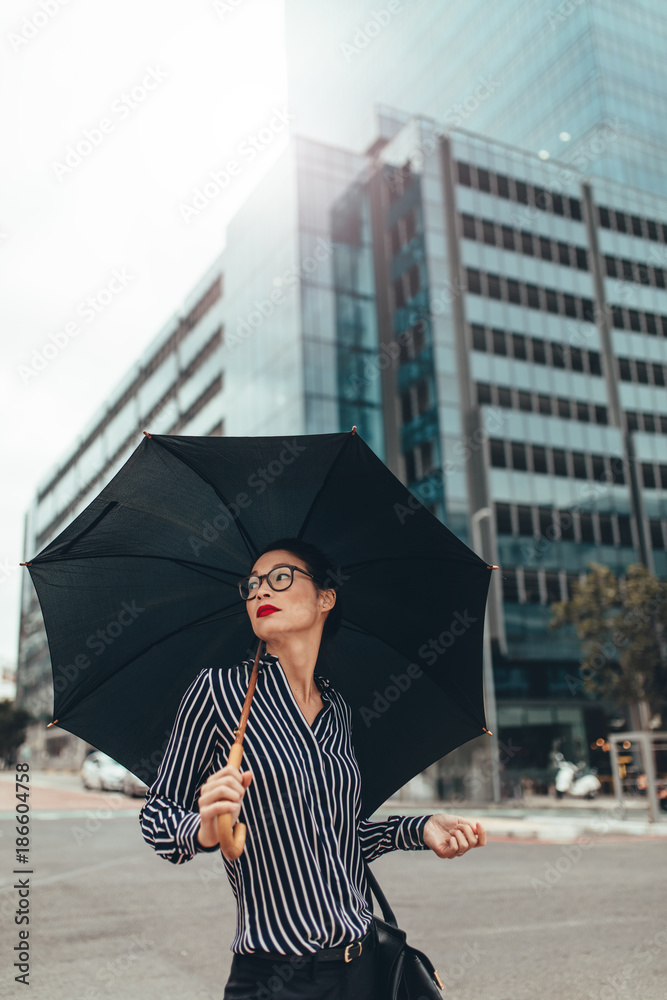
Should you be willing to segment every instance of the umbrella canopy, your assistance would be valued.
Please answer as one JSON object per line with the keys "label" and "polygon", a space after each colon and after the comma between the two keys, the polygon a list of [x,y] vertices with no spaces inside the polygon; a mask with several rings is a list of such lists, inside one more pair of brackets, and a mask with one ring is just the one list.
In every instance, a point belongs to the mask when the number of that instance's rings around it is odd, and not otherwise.
{"label": "umbrella canopy", "polygon": [[482,646],[484,612],[491,570],[408,491],[355,432],[291,437],[230,438],[147,435],[120,471],[83,512],[28,565],[41,605],[52,659],[56,724],[111,755],[149,784],[157,772],[182,695],[201,668],[229,667],[250,656],[256,643],[237,585],[264,546],[282,537],[299,537],[324,549],[332,563],[331,581],[342,602],[343,619],[338,633],[321,647],[318,667],[352,707],[354,748],[361,769],[364,815],[368,814],[413,776],[456,747],[483,733]]}

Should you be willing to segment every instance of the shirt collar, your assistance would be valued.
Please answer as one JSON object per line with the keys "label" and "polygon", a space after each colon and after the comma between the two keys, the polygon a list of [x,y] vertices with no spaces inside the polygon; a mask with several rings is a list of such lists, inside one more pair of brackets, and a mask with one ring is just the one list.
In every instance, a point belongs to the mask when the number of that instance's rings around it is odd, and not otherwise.
{"label": "shirt collar", "polygon": [[[329,696],[331,685],[330,681],[322,675],[316,672],[314,678],[317,684],[321,694],[325,692]],[[264,653],[264,655],[260,657],[260,664],[262,665],[271,667],[279,663],[279,659],[275,654]]]}

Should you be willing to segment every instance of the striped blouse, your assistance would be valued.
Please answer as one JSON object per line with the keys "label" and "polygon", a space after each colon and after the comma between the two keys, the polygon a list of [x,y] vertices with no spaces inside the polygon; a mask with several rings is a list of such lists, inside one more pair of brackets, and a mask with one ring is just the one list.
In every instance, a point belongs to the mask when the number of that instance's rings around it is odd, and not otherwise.
{"label": "striped blouse", "polygon": [[[240,819],[247,824],[246,846],[239,860],[223,860],[237,906],[237,929],[231,948],[242,955],[261,950],[296,955],[344,945],[363,936],[371,924],[363,859],[370,861],[391,850],[424,850],[423,831],[429,817],[392,817],[380,822],[361,819],[360,775],[351,740],[352,716],[350,707],[323,676],[315,676],[324,706],[310,727],[298,704],[278,658],[267,653],[262,659],[244,741],[244,763],[253,773],[253,780],[245,794]],[[199,828],[198,792],[209,776],[226,765],[253,668],[249,660],[230,670],[216,669],[202,671],[187,690],[179,709],[166,753],[140,815],[143,836],[159,855],[178,865],[204,850],[195,839]]]}

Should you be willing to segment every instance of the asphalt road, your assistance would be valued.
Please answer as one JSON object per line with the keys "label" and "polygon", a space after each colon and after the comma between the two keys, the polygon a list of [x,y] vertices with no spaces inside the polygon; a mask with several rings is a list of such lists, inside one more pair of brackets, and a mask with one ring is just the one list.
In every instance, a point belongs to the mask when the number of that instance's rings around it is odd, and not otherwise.
{"label": "asphalt road", "polygon": [[[413,945],[422,948],[434,961],[447,985],[446,1000],[664,1000],[667,996],[667,938],[665,912],[667,845],[664,841],[605,841],[585,845],[494,842],[462,859],[442,862],[429,853],[394,853],[375,862],[374,869]],[[0,820],[0,909],[3,927],[0,954],[0,994],[54,1000],[146,1000],[219,1000],[229,968],[234,920],[232,895],[217,855],[203,855],[179,867],[159,859],[142,840],[134,810],[111,809],[33,814],[30,865],[14,876],[14,826],[10,820]],[[19,896],[13,880],[26,877],[30,876],[30,994],[14,978],[14,949],[21,928],[13,922]]]}

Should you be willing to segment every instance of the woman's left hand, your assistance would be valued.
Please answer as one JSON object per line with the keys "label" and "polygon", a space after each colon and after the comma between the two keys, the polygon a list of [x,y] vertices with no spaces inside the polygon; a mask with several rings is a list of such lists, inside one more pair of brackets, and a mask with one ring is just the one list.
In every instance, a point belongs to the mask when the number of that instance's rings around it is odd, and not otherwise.
{"label": "woman's left hand", "polygon": [[460,817],[441,813],[431,815],[424,828],[424,843],[440,857],[448,859],[462,856],[472,848],[484,846],[486,842],[486,834],[480,823]]}

